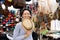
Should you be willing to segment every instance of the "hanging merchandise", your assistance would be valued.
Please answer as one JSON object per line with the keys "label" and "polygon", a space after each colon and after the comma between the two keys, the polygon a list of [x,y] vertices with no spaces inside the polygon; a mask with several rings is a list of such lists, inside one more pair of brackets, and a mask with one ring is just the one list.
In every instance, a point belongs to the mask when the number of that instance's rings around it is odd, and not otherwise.
{"label": "hanging merchandise", "polygon": [[15,14],[15,11],[13,10],[9,11],[13,14]]}
{"label": "hanging merchandise", "polygon": [[22,8],[26,6],[26,4],[25,0],[13,0],[13,7],[16,8]]}
{"label": "hanging merchandise", "polygon": [[4,3],[6,1],[4,0],[0,0],[0,3]]}
{"label": "hanging merchandise", "polygon": [[10,2],[12,2],[12,0],[7,0]]}
{"label": "hanging merchandise", "polygon": [[30,0],[25,0],[28,1],[32,1]]}
{"label": "hanging merchandise", "polygon": [[17,18],[14,20],[18,23],[19,22],[19,18]]}
{"label": "hanging merchandise", "polygon": [[[39,9],[38,9],[40,12],[43,12],[44,14],[49,14],[50,11],[50,8],[49,9],[48,0],[40,0],[38,2]],[[44,12],[43,11],[44,11]]]}
{"label": "hanging merchandise", "polygon": [[1,4],[1,6],[3,10],[7,8],[6,7],[4,4]]}
{"label": "hanging merchandise", "polygon": [[60,0],[56,0],[56,2],[60,2]]}
{"label": "hanging merchandise", "polygon": [[12,0],[5,0],[5,5],[7,6],[11,6],[12,4]]}
{"label": "hanging merchandise", "polygon": [[0,12],[2,9],[2,7],[0,3]]}
{"label": "hanging merchandise", "polygon": [[59,5],[60,4],[55,1],[57,0],[48,0],[50,8],[50,9],[53,15],[55,13]]}

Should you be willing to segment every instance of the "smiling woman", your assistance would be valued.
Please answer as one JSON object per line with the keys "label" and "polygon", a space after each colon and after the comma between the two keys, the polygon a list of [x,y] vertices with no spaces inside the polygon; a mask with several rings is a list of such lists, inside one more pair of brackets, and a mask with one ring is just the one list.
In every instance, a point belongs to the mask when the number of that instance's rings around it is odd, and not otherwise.
{"label": "smiling woman", "polygon": [[[13,36],[13,40],[33,40],[32,36],[33,28],[29,30],[28,30],[23,26],[25,26],[27,25],[23,25],[23,19],[24,21],[26,19],[31,20],[31,10],[27,9],[23,9],[21,13],[22,21],[22,22],[18,23],[15,28],[14,31]],[[28,25],[29,24],[28,22],[27,26]],[[33,23],[32,24],[33,26]]]}

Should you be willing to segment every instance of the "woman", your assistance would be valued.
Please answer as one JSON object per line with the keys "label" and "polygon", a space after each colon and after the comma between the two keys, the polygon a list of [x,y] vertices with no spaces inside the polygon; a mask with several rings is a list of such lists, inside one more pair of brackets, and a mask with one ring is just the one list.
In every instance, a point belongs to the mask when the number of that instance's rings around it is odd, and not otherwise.
{"label": "woman", "polygon": [[[33,40],[32,35],[32,31],[33,33],[32,29],[30,30],[26,30],[22,24],[22,22],[21,22],[17,24],[14,30],[13,36],[13,40]],[[31,19],[31,11],[28,9],[23,9],[20,15],[21,15],[22,19],[22,20],[27,19]],[[28,25],[28,24],[27,23],[27,25]]]}

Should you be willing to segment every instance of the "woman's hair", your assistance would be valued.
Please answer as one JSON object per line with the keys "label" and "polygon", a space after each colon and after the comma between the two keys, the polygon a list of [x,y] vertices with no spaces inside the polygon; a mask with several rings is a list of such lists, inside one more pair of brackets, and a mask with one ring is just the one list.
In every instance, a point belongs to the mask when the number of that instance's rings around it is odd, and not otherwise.
{"label": "woman's hair", "polygon": [[24,11],[27,10],[31,13],[29,14],[32,15],[32,13],[30,9],[24,8],[25,9],[21,10],[20,15],[22,17]]}

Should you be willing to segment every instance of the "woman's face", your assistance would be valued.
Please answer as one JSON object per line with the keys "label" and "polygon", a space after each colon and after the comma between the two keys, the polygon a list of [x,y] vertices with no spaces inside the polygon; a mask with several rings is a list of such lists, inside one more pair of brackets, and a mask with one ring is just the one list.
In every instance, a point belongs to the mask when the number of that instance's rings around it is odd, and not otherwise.
{"label": "woman's face", "polygon": [[23,13],[22,17],[25,19],[30,19],[31,16],[29,11],[27,10],[26,9]]}

